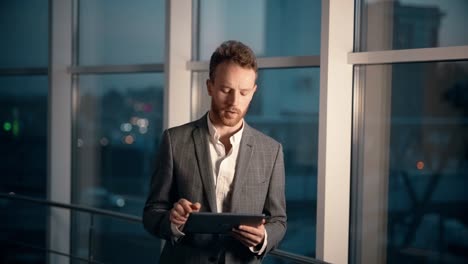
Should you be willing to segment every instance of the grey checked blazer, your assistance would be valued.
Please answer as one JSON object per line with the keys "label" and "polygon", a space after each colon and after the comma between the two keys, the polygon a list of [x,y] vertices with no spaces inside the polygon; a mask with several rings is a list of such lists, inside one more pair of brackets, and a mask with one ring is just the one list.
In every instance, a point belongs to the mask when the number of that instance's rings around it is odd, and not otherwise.
{"label": "grey checked blazer", "polygon": [[[228,235],[194,234],[188,234],[177,242],[173,242],[169,218],[169,212],[175,202],[182,197],[192,202],[201,202],[201,211],[210,212],[216,212],[215,186],[212,174],[208,141],[209,134],[207,124],[207,114],[199,120],[164,131],[161,141],[160,150],[157,160],[156,169],[152,176],[150,191],[143,213],[143,221],[145,229],[153,235],[167,240],[160,258],[160,263],[208,263],[212,262],[231,263],[260,263],[265,254],[259,256],[253,253],[238,241]],[[270,217],[265,225],[268,236],[266,253],[276,247],[285,234],[286,228],[286,211],[284,187],[285,181],[283,155],[281,144],[251,127],[244,121],[244,129],[238,156],[236,167],[230,212],[243,213],[263,213]]]}

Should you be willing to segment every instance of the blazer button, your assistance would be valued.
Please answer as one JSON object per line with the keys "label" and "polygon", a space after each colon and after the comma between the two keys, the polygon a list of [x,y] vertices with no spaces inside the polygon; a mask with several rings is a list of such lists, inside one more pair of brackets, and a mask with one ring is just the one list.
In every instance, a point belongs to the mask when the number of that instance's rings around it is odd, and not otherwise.
{"label": "blazer button", "polygon": [[217,261],[217,258],[214,256],[210,256],[208,259],[209,262],[213,262],[213,263]]}

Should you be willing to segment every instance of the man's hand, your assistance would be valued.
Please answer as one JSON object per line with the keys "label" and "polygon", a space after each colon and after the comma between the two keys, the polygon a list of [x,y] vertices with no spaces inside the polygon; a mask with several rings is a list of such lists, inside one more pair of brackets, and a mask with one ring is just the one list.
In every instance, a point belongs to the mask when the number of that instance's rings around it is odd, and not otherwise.
{"label": "man's hand", "polygon": [[257,226],[253,226],[241,225],[239,227],[232,230],[232,235],[243,244],[248,247],[256,247],[264,242],[265,234],[265,230],[264,223],[265,225],[265,220],[263,220],[262,223]]}
{"label": "man's hand", "polygon": [[199,211],[201,207],[200,203],[196,202],[197,203],[193,203],[187,200],[182,198],[178,202],[174,203],[174,205],[170,212],[170,221],[174,224],[179,228],[186,223],[187,220],[190,213]]}

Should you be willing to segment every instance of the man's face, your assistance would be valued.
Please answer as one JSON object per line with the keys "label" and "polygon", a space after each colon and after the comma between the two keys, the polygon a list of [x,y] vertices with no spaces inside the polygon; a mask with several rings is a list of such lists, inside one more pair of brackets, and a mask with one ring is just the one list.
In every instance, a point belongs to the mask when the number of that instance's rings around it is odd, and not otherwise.
{"label": "man's face", "polygon": [[228,62],[224,62],[216,67],[214,80],[207,80],[208,93],[211,97],[211,116],[213,125],[234,127],[240,122],[247,112],[249,105],[257,87],[255,83],[256,77],[256,72],[252,69],[243,68],[234,63]]}

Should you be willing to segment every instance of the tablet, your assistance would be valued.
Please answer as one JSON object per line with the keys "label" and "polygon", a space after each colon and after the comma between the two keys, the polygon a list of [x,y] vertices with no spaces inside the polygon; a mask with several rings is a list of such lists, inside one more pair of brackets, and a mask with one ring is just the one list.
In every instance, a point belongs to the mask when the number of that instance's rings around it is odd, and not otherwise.
{"label": "tablet", "polygon": [[199,212],[191,213],[183,229],[183,233],[201,233],[218,234],[229,233],[232,229],[241,225],[257,225],[261,223],[264,218],[265,220],[265,215],[261,214],[250,214],[228,213],[221,213]]}

